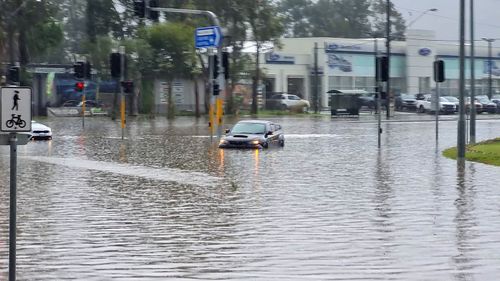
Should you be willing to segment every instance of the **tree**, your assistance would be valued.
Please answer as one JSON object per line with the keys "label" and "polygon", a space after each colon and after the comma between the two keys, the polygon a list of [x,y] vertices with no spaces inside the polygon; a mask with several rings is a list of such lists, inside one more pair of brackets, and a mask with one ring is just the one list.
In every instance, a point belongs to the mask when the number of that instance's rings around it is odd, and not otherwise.
{"label": "tree", "polygon": [[250,1],[242,2],[243,13],[246,17],[251,33],[251,40],[255,42],[256,51],[255,62],[255,74],[253,78],[252,89],[252,100],[251,113],[256,114],[258,109],[257,100],[257,92],[258,84],[260,81],[260,65],[259,58],[263,43],[271,41],[277,42],[277,38],[283,33],[284,29],[281,17],[277,16],[277,8],[270,0],[260,0],[256,2]]}
{"label": "tree", "polygon": [[[372,17],[373,17],[372,24],[372,33],[377,35],[382,34],[386,34],[386,28],[387,22],[386,18],[387,4],[387,0],[372,0],[372,8],[371,8],[373,12]],[[406,24],[401,14],[395,9],[394,4],[390,2],[391,8],[390,6],[391,32],[391,39],[405,39]]]}

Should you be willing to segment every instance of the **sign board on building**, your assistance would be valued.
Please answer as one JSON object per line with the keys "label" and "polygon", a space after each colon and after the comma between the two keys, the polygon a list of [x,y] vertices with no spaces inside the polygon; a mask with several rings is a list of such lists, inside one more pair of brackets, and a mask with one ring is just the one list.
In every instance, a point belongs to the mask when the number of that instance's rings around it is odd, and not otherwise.
{"label": "sign board on building", "polygon": [[180,105],[184,104],[184,86],[182,82],[180,81],[174,81],[172,85],[172,92],[174,100],[174,102],[176,105]]}
{"label": "sign board on building", "polygon": [[0,101],[0,111],[1,109],[0,120],[1,124],[0,131],[9,132],[31,132],[32,107],[31,106],[32,92],[31,88],[25,87],[2,87],[0,93],[1,96]]}
{"label": "sign board on building", "polygon": [[222,34],[221,30],[219,26],[211,26],[209,27],[205,27],[197,28],[195,31],[195,46],[196,48],[200,48],[217,47],[220,45],[222,38]]}
{"label": "sign board on building", "polygon": [[265,54],[266,63],[269,64],[295,64],[295,57],[293,56],[281,54],[273,52],[272,52]]}

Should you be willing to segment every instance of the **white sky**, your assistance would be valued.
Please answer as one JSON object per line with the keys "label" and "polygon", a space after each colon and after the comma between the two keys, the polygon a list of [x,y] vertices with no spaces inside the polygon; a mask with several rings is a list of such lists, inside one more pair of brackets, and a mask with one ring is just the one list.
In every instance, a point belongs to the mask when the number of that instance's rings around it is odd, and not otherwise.
{"label": "white sky", "polygon": [[[432,8],[438,9],[438,11],[425,13],[411,25],[411,29],[421,29],[434,30],[436,33],[436,39],[445,40],[458,40],[459,36],[460,0],[391,0],[398,10],[406,20],[407,24],[421,15],[425,11]],[[500,46],[500,0],[474,0],[475,10],[475,39],[479,40],[483,37],[492,38],[496,38],[495,46]],[[470,0],[466,0],[466,40],[470,40],[469,25],[470,27],[469,16]],[[476,41],[477,45],[482,44],[486,45],[486,41]]]}

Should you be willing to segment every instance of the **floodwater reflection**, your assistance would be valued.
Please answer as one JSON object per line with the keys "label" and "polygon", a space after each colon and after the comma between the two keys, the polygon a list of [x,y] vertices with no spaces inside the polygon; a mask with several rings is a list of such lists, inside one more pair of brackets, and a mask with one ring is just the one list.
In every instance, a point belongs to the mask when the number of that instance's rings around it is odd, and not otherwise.
{"label": "floodwater reflection", "polygon": [[[48,142],[33,142],[18,149],[18,280],[29,280],[277,280],[495,280],[500,274],[500,214],[497,209],[500,198],[498,167],[466,162],[463,166],[441,156],[441,151],[456,143],[456,122],[441,122],[439,141],[436,148],[434,122],[383,122],[382,149],[377,149],[377,125],[375,121],[292,116],[269,118],[284,127],[286,139],[285,148],[253,150],[218,149],[215,140],[211,141],[204,119],[181,117],[169,122],[165,118],[128,120],[125,140],[121,139],[120,123],[101,118],[87,118],[83,129],[79,118],[48,119],[45,123],[53,129],[54,139]],[[8,243],[9,147],[0,147],[0,281],[7,278]],[[496,119],[477,123],[477,140],[496,137],[500,124]]]}

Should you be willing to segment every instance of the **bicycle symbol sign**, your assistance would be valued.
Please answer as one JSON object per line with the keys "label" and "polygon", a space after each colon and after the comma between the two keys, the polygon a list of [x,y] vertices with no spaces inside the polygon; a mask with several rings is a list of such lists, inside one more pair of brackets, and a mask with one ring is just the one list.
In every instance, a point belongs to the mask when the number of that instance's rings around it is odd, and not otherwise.
{"label": "bicycle symbol sign", "polygon": [[23,87],[1,87],[0,100],[0,131],[9,132],[27,132],[31,131],[31,116],[32,118],[31,105],[32,92],[31,88]]}

